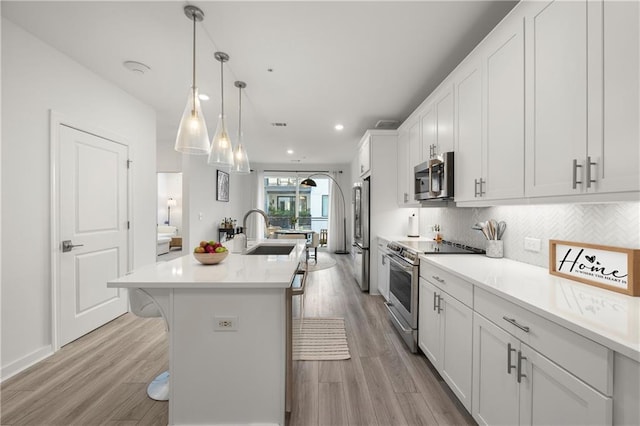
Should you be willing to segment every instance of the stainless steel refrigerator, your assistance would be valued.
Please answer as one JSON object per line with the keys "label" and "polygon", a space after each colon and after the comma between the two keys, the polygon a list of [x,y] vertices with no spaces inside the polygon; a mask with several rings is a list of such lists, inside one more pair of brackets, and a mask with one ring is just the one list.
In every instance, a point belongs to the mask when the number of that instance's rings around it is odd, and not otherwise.
{"label": "stainless steel refrigerator", "polygon": [[369,230],[370,218],[370,180],[367,178],[362,181],[355,184],[353,188],[353,228],[354,232],[353,255],[353,272],[356,280],[362,291],[369,291],[370,251],[369,252],[370,243],[370,234]]}

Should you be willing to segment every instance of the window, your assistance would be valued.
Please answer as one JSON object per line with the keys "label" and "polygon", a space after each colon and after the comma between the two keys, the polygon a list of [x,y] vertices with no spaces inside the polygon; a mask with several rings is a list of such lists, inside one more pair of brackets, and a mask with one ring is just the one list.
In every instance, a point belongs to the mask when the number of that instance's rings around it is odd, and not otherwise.
{"label": "window", "polygon": [[322,197],[322,211],[321,213],[322,217],[328,217],[328,200],[329,202],[328,194],[326,195],[323,194]]}
{"label": "window", "polygon": [[329,178],[318,176],[313,178],[317,185],[316,187],[303,187],[298,184],[312,172],[298,175],[276,174],[270,175],[265,173],[264,188],[265,210],[269,216],[270,224],[285,229],[295,228],[312,230],[318,232],[322,229],[328,229],[329,196]]}

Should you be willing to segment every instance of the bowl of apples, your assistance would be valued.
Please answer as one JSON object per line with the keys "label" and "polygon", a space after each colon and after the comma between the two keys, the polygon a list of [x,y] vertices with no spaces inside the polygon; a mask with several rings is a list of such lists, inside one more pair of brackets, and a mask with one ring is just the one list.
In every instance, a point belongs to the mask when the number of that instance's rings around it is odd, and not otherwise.
{"label": "bowl of apples", "polygon": [[226,247],[224,247],[221,243],[214,241],[201,241],[199,246],[195,248],[193,254],[196,260],[202,264],[209,265],[216,264],[221,262],[227,257],[229,253]]}

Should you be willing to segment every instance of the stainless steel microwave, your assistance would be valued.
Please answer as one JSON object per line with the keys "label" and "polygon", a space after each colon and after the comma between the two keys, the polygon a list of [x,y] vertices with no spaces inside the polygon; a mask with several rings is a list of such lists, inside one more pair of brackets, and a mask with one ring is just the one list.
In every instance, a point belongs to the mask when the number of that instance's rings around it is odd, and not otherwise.
{"label": "stainless steel microwave", "polygon": [[414,167],[415,183],[415,200],[419,201],[434,200],[448,200],[454,198],[454,152],[446,152],[418,165]]}

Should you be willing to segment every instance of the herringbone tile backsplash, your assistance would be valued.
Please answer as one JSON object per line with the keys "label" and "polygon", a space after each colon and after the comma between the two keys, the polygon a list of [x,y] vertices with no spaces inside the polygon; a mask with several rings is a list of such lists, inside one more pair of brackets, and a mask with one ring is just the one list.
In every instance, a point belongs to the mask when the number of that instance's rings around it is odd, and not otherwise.
{"label": "herringbone tile backsplash", "polygon": [[[471,225],[491,218],[508,223],[504,238],[504,257],[543,267],[548,267],[548,241],[551,239],[600,244],[628,248],[640,249],[640,202],[607,204],[567,204],[520,206],[505,206],[482,208],[420,208],[420,235],[429,235],[432,225],[439,223],[444,239],[461,242],[477,247],[484,247],[486,240],[480,231],[471,230]],[[541,239],[541,251],[537,253],[524,250],[524,240],[526,236]]]}

